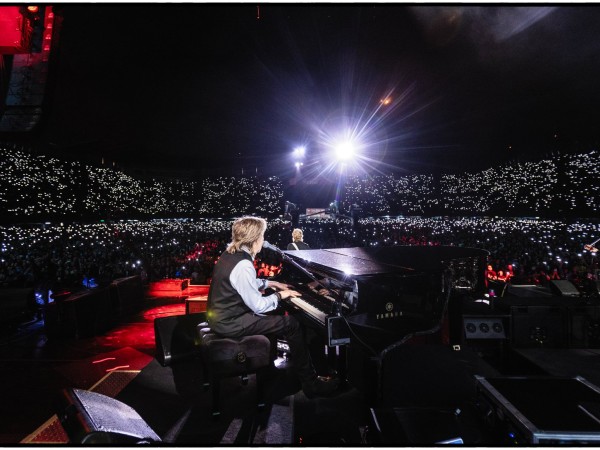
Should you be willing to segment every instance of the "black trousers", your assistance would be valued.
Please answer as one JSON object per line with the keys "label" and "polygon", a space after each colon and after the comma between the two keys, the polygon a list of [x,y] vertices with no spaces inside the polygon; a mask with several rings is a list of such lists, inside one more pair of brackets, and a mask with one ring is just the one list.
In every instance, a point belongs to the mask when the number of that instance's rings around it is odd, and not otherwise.
{"label": "black trousers", "polygon": [[316,372],[312,364],[309,349],[305,342],[304,332],[298,321],[293,316],[285,315],[267,315],[253,318],[254,322],[250,325],[246,327],[243,333],[232,337],[238,337],[252,335],[262,335],[273,336],[283,339],[288,343],[292,357],[292,362],[302,383],[311,382],[316,378]]}

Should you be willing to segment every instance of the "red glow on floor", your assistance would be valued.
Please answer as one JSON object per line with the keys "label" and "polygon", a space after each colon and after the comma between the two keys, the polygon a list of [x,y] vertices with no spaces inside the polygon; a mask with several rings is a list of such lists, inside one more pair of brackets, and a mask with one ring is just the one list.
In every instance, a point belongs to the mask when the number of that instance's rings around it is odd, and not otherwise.
{"label": "red glow on floor", "polygon": [[185,291],[187,296],[207,296],[209,291],[210,285],[188,285],[188,286]]}
{"label": "red glow on floor", "polygon": [[165,279],[155,282],[151,282],[148,289],[147,296],[157,298],[180,298],[186,295],[184,291],[189,284],[190,279]]}
{"label": "red glow on floor", "polygon": [[180,302],[182,303],[177,303],[159,306],[146,310],[143,315],[144,320],[153,322],[155,318],[177,315],[185,314],[185,302]]}
{"label": "red glow on floor", "polygon": [[107,369],[106,372],[112,372],[121,369],[126,369],[130,367],[129,365],[120,365],[122,366],[118,366],[111,368]]}
{"label": "red glow on floor", "polygon": [[91,362],[94,364],[96,364],[104,362],[110,360],[114,360],[117,358],[105,358],[103,359],[98,360]]}
{"label": "red glow on floor", "polygon": [[209,291],[210,285],[194,285],[190,284],[190,279],[166,279],[150,283],[147,293],[147,297],[154,299],[160,298],[183,299],[192,296],[207,296]]}
{"label": "red glow on floor", "polygon": [[155,345],[154,327],[153,322],[149,322],[133,323],[113,329],[103,336],[99,336],[95,338],[100,346],[105,346],[107,347],[118,348],[128,347],[154,349]]}
{"label": "red glow on floor", "polygon": [[129,323],[115,328],[109,331],[104,335],[95,338],[100,346],[105,346],[115,348],[129,347],[140,348],[146,348],[150,350],[155,349],[154,319],[158,318],[185,314],[185,302],[176,302],[178,303],[169,304],[153,307],[143,312],[137,322]]}

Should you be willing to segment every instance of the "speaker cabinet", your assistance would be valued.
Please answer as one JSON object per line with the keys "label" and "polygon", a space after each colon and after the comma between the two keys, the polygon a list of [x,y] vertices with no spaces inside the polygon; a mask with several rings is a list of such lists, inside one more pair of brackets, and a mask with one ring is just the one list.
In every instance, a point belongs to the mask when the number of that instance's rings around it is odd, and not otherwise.
{"label": "speaker cabinet", "polygon": [[70,443],[87,445],[94,444],[118,444],[125,445],[161,443],[160,438],[134,409],[123,403],[110,397],[98,393],[72,388],[63,390],[59,405],[58,417],[69,438]]}
{"label": "speaker cabinet", "polygon": [[144,302],[144,289],[140,275],[126,277],[113,280],[109,287],[112,307],[117,321],[121,321],[125,320],[137,312],[140,311]]}
{"label": "speaker cabinet", "polygon": [[110,329],[115,323],[114,312],[112,308],[109,291],[105,288],[94,289],[81,291],[46,306],[44,311],[45,327],[48,336],[55,336],[73,338],[87,338],[99,335]]}
{"label": "speaker cabinet", "polygon": [[76,313],[76,320],[77,324],[76,333],[77,338],[97,336],[109,330],[115,324],[114,315],[110,300],[109,290],[104,287],[85,291],[81,294],[77,293],[72,295],[67,301],[73,301]]}
{"label": "speaker cabinet", "polygon": [[506,291],[504,297],[510,297],[508,296],[517,297],[535,298],[540,297],[552,297],[553,295],[552,291],[549,288],[536,285],[518,285],[508,284],[506,287]]}
{"label": "speaker cabinet", "polygon": [[580,293],[578,289],[568,280],[550,280],[550,289],[557,295],[568,297],[579,297]]}
{"label": "speaker cabinet", "polygon": [[473,316],[465,315],[463,318],[463,326],[464,336],[466,340],[473,339],[500,340],[504,340],[508,338],[509,334],[510,320],[510,316]]}
{"label": "speaker cabinet", "polygon": [[170,365],[178,360],[191,357],[199,352],[201,341],[197,328],[198,324],[206,321],[206,313],[198,313],[158,318],[154,320],[155,339],[156,349],[156,358],[162,366],[166,366]]}
{"label": "speaker cabinet", "polygon": [[26,320],[31,320],[35,314],[35,300],[33,288],[2,288],[0,291],[0,324],[19,323]]}
{"label": "speaker cabinet", "polygon": [[587,305],[585,306],[574,306],[569,308],[569,335],[570,341],[569,346],[572,348],[600,348],[600,305]]}
{"label": "speaker cabinet", "polygon": [[511,309],[512,329],[511,338],[511,343],[514,348],[565,348],[568,346],[567,331],[566,309],[558,306],[513,306]]}

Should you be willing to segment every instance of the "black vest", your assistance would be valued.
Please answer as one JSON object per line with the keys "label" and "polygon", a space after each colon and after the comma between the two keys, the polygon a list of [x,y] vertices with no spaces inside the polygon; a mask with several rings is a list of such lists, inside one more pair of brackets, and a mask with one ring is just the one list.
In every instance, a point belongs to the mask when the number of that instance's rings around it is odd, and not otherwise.
{"label": "black vest", "polygon": [[298,250],[303,250],[310,249],[310,246],[306,243],[302,241],[295,241],[293,242],[288,244],[287,249],[288,250],[296,250],[296,247],[295,249],[294,244],[296,244]]}
{"label": "black vest", "polygon": [[246,251],[239,251],[233,254],[224,252],[219,259],[214,269],[207,302],[207,318],[209,325],[214,332],[226,336],[241,336],[244,332],[244,323],[256,320],[254,314],[243,301],[241,297],[231,284],[230,279],[231,273],[237,264],[246,259],[252,262],[252,258]]}

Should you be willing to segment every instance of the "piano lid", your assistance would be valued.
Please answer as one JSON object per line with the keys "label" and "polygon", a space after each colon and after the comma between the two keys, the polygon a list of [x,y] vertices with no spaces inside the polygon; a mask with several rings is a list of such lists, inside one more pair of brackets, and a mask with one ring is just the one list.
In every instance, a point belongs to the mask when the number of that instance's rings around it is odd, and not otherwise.
{"label": "piano lid", "polygon": [[332,269],[348,276],[376,275],[380,274],[399,273],[409,274],[415,271],[424,271],[439,270],[442,263],[451,260],[472,257],[486,257],[489,253],[485,250],[473,248],[466,248],[447,246],[395,246],[393,247],[358,247],[346,248],[298,250],[283,251],[289,256],[304,265],[320,266],[326,269]]}
{"label": "piano lid", "polygon": [[[348,276],[356,276],[382,274],[384,273],[397,272],[399,268],[395,268],[368,257],[362,252],[363,248],[349,248],[347,249],[327,249],[319,250],[315,249],[305,250],[292,250],[283,252],[301,264],[312,266],[318,268],[319,266],[325,269],[333,270]],[[339,250],[349,250],[349,253],[343,253]]]}

